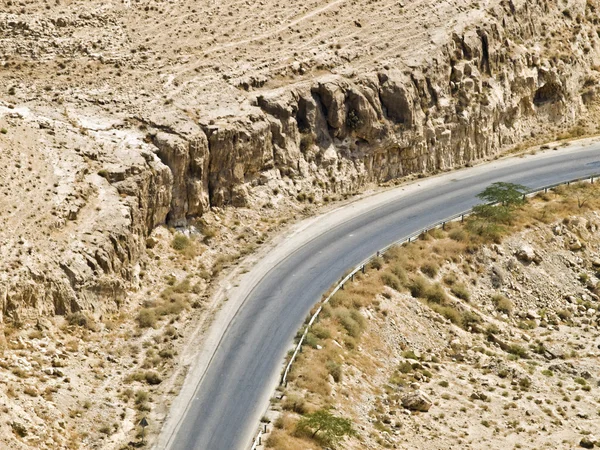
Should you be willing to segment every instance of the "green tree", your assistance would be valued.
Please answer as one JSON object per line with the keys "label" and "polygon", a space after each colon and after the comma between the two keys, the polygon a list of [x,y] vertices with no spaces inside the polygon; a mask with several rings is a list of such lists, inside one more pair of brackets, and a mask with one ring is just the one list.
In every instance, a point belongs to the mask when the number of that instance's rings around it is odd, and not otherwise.
{"label": "green tree", "polygon": [[490,203],[498,203],[504,206],[512,209],[514,207],[523,204],[524,200],[523,196],[528,192],[528,188],[522,185],[518,184],[502,182],[495,182],[489,186],[477,196],[477,197]]}
{"label": "green tree", "polygon": [[335,446],[346,436],[354,436],[356,433],[352,426],[352,422],[348,419],[337,417],[326,410],[319,410],[303,416],[296,426],[297,431],[301,434],[308,434],[312,439],[317,439],[325,445]]}
{"label": "green tree", "polygon": [[473,208],[473,215],[468,224],[469,229],[485,239],[498,242],[501,236],[504,231],[503,224],[510,224],[513,218],[514,208],[525,203],[524,196],[528,189],[525,186],[512,183],[500,182],[496,182],[487,187],[484,191],[477,195],[477,197],[489,203],[478,205]]}

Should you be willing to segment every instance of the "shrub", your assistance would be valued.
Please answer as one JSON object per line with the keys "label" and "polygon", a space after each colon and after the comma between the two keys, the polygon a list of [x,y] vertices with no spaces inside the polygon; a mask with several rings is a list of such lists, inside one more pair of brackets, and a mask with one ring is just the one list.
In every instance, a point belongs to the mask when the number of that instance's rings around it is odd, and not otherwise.
{"label": "shrub", "polygon": [[462,318],[460,312],[454,308],[450,306],[444,306],[437,304],[431,304],[430,306],[433,310],[452,322],[453,323],[459,326],[462,326]]}
{"label": "shrub", "polygon": [[481,323],[482,321],[481,317],[475,313],[474,313],[470,311],[464,311],[462,314],[462,327],[466,329],[473,325]]}
{"label": "shrub", "polygon": [[396,276],[402,285],[406,286],[408,281],[406,273],[404,269],[401,264],[395,264],[390,267],[390,269],[391,273]]}
{"label": "shrub", "polygon": [[452,240],[454,240],[458,242],[463,242],[468,240],[468,235],[466,231],[462,228],[457,228],[450,231],[449,236]]}
{"label": "shrub", "polygon": [[416,298],[424,298],[427,290],[429,286],[428,282],[421,276],[415,276],[410,283],[409,288],[412,296]]}
{"label": "shrub", "polygon": [[157,314],[161,316],[172,315],[177,315],[187,307],[187,305],[184,300],[180,297],[174,297],[162,303],[155,309]]}
{"label": "shrub", "polygon": [[452,284],[451,290],[452,294],[459,298],[463,300],[468,301],[470,300],[470,293],[465,285],[461,283],[457,283],[453,285]]}
{"label": "shrub", "polygon": [[137,319],[138,325],[142,328],[154,328],[156,324],[156,314],[154,310],[150,308],[143,308],[138,314]]}
{"label": "shrub", "polygon": [[426,275],[431,278],[434,278],[437,274],[439,270],[439,266],[436,263],[432,262],[428,262],[424,264],[423,264],[420,269]]}
{"label": "shrub", "polygon": [[448,286],[453,286],[457,281],[457,276],[453,273],[447,273],[443,278],[443,282]]}
{"label": "shrub", "polygon": [[426,299],[430,302],[438,304],[443,305],[448,303],[448,298],[446,293],[443,287],[438,283],[431,286],[426,290],[425,295]]}
{"label": "shrub", "polygon": [[190,239],[186,236],[184,234],[178,233],[177,233],[173,239],[171,243],[172,248],[173,248],[178,251],[182,251],[189,247],[190,243]]}
{"label": "shrub", "polygon": [[568,321],[571,319],[572,315],[571,311],[570,311],[566,309],[562,309],[557,311],[557,314],[560,319],[564,321]]}
{"label": "shrub", "polygon": [[491,297],[492,302],[497,310],[508,315],[512,313],[514,306],[511,300],[500,294],[497,294]]}
{"label": "shrub", "polygon": [[84,327],[92,331],[96,330],[96,325],[92,318],[88,317],[87,315],[82,312],[77,312],[70,314],[68,314],[66,318],[69,325]]}
{"label": "shrub", "polygon": [[350,311],[345,308],[340,308],[336,313],[337,318],[342,326],[351,337],[355,338],[359,336],[363,330],[365,325],[365,320],[363,316],[357,311]]}
{"label": "shrub", "polygon": [[317,324],[313,326],[311,330],[312,332],[317,338],[322,339],[327,339],[331,338],[331,333],[328,329],[321,325]]}
{"label": "shrub", "polygon": [[340,382],[342,378],[342,365],[334,361],[330,360],[326,362],[326,368],[328,372],[333,378],[335,382]]}
{"label": "shrub", "polygon": [[512,344],[508,347],[507,351],[511,354],[515,355],[522,358],[526,358],[527,357],[527,353],[526,349],[521,346],[517,344]]}
{"label": "shrub", "polygon": [[298,414],[305,414],[307,411],[306,404],[305,400],[301,397],[294,395],[286,396],[286,397],[282,404],[282,408],[288,411],[292,411]]}
{"label": "shrub", "polygon": [[399,372],[404,373],[402,374],[407,374],[413,371],[412,366],[408,361],[405,361],[400,363],[398,368]]}
{"label": "shrub", "polygon": [[382,257],[377,257],[373,259],[370,264],[370,268],[373,269],[380,270],[383,266],[384,261]]}
{"label": "shrub", "polygon": [[399,291],[403,288],[402,283],[398,277],[392,273],[386,272],[385,272],[381,275],[381,279],[384,284],[397,291]]}
{"label": "shrub", "polygon": [[139,390],[135,392],[135,403],[138,405],[144,403],[146,403],[149,399],[149,395],[147,391],[141,390]]}
{"label": "shrub", "polygon": [[317,348],[318,347],[316,346],[320,344],[320,340],[311,332],[308,332],[304,340],[304,341],[303,345],[307,345],[313,348]]}

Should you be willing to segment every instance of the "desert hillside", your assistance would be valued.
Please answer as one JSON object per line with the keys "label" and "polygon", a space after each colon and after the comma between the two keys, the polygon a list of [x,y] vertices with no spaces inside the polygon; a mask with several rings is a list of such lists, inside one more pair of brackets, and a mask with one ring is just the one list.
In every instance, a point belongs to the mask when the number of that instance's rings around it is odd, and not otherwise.
{"label": "desert hillside", "polygon": [[316,325],[309,331],[303,352],[291,371],[290,383],[277,394],[269,416],[274,423],[265,447],[280,450],[303,448],[316,449],[332,444],[326,431],[312,435],[299,425],[306,415],[322,410],[351,421],[356,436],[346,436],[336,448],[363,449],[445,449],[453,447],[469,449],[553,449],[592,448],[600,443],[597,431],[599,421],[598,408],[599,275],[598,202],[591,206],[587,201],[598,196],[598,189],[578,187],[540,195],[516,214],[512,224],[499,234],[482,236],[477,219],[429,232],[413,243],[392,249],[370,265],[370,269],[333,296]]}

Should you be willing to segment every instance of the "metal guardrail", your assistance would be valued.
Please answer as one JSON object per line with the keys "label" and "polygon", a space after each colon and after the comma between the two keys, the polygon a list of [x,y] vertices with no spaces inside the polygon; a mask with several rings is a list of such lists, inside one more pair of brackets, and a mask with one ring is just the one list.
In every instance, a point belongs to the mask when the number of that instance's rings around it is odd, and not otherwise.
{"label": "metal guardrail", "polygon": [[[323,308],[338,291],[342,288],[348,280],[352,279],[355,274],[363,270],[369,262],[383,254],[392,247],[398,245],[411,242],[420,236],[435,228],[444,227],[446,223],[452,222],[460,219],[462,221],[472,213],[473,208],[454,215],[434,223],[430,226],[394,242],[367,258],[358,265],[336,285],[332,292],[322,302],[317,310],[311,317],[286,367],[282,377],[280,385],[286,385],[288,376],[292,366],[298,354],[311,327],[317,319]],[[544,192],[562,185],[586,181],[593,183],[595,178],[600,178],[600,173],[592,175],[569,180],[540,187],[527,192],[523,197],[534,195],[544,191]],[[253,443],[251,450],[255,450],[262,443],[263,430],[261,429]]]}

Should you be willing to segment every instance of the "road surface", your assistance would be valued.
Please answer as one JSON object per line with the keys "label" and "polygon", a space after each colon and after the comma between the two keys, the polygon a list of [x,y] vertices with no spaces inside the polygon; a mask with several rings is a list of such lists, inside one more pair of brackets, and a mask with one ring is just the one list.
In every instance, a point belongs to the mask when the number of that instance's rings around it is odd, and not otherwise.
{"label": "road surface", "polygon": [[584,147],[578,146],[520,158],[509,158],[419,181],[413,185],[378,194],[335,211],[306,229],[293,238],[304,243],[278,259],[244,296],[238,309],[221,336],[202,373],[188,375],[188,394],[183,388],[179,399],[180,411],[172,411],[157,447],[178,450],[247,450],[281,372],[282,363],[295,335],[312,307],[326,290],[338,281],[344,273],[378,250],[433,223],[465,210],[477,203],[476,195],[494,181],[516,182],[534,188],[600,172],[600,144],[594,143]]}

